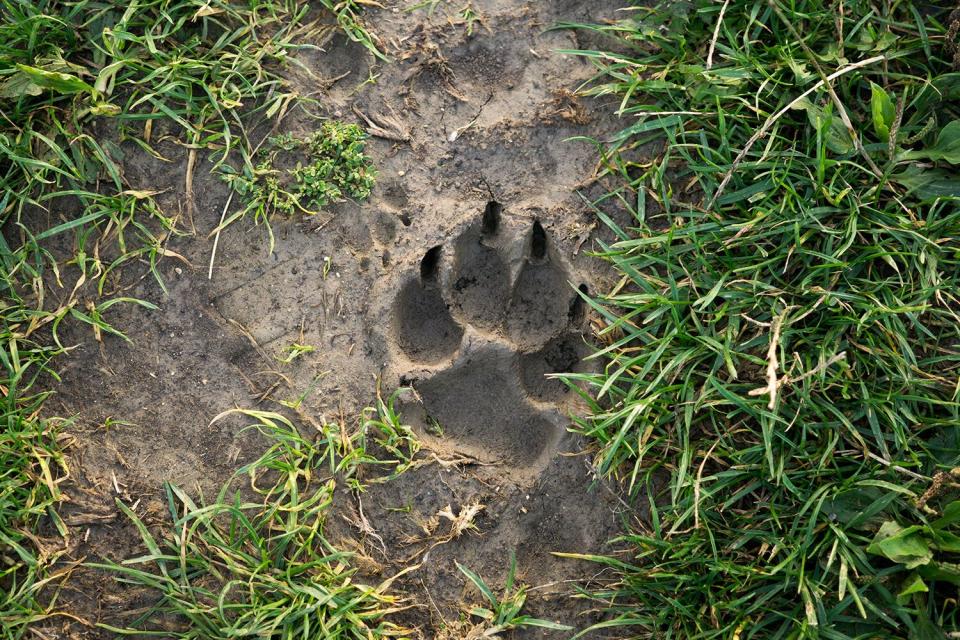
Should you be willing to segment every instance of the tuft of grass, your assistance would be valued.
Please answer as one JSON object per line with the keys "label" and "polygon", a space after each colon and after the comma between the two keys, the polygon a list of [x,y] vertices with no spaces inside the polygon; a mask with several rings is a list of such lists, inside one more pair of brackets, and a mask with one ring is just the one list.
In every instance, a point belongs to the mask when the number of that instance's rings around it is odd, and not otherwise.
{"label": "tuft of grass", "polygon": [[321,4],[335,15],[339,27],[349,39],[363,45],[377,58],[385,62],[389,60],[381,41],[374,32],[370,31],[361,19],[360,14],[364,5],[382,7],[376,0],[321,0]]}
{"label": "tuft of grass", "polygon": [[332,503],[340,461],[342,429],[335,426],[321,433],[312,441],[303,437],[289,420],[277,414],[257,411],[242,411],[272,443],[262,457],[238,470],[237,477],[247,476],[250,490],[245,493],[229,482],[213,501],[195,500],[172,483],[165,486],[170,520],[157,538],[130,506],[116,503],[140,532],[147,554],[122,561],[91,564],[114,573],[116,580],[147,590],[160,598],[126,627],[99,626],[122,635],[156,635],[177,639],[265,637],[367,640],[407,636],[409,631],[389,621],[389,616],[405,608],[389,591],[393,578],[373,587],[355,581],[350,554],[339,550],[324,535],[327,510]]}
{"label": "tuft of grass", "polygon": [[[397,402],[401,394],[410,390],[402,387],[395,390],[386,400],[378,387],[376,405],[365,409],[362,413],[361,427],[358,433],[356,450],[370,453],[360,458],[365,465],[384,467],[392,470],[389,474],[370,479],[369,482],[388,482],[420,463],[415,458],[421,447],[421,443],[411,427],[403,423],[397,408]],[[357,489],[363,488],[358,485]]]}
{"label": "tuft of grass", "polygon": [[[472,0],[468,0],[453,12],[451,2],[447,1],[444,5],[445,9],[444,16],[451,25],[463,26],[467,38],[473,35],[476,29],[477,25],[486,26],[484,17],[474,8]],[[432,17],[442,0],[419,0],[402,9],[408,13],[425,9],[427,17]]]}
{"label": "tuft of grass", "polygon": [[570,631],[572,627],[551,621],[532,617],[522,613],[527,597],[527,586],[516,583],[516,556],[511,554],[510,566],[502,594],[498,596],[478,574],[456,561],[456,566],[481,594],[486,602],[486,606],[475,606],[468,610],[469,616],[481,621],[465,620],[457,628],[447,630],[451,633],[463,633],[456,637],[475,638],[500,638],[506,633],[526,627],[539,628],[561,631]]}
{"label": "tuft of grass", "polygon": [[691,0],[631,8],[627,17],[609,25],[564,25],[600,32],[614,51],[571,51],[594,62],[598,73],[584,92],[614,100],[628,127],[599,148],[613,189],[594,206],[614,238],[597,251],[623,276],[615,290],[590,302],[602,322],[601,373],[570,376],[591,387],[592,414],[576,427],[596,443],[598,469],[626,478],[635,495],[649,497],[651,516],[620,539],[630,557],[588,557],[615,570],[619,577],[590,596],[609,618],[596,626],[636,637],[717,638],[942,638],[960,631],[955,603],[960,595],[958,496],[960,447],[960,161],[960,84],[945,37],[950,8],[938,3],[796,0]]}
{"label": "tuft of grass", "polygon": [[414,12],[426,8],[428,16],[432,16],[438,5],[444,0],[419,0],[412,3],[408,6],[404,8],[404,12]]}
{"label": "tuft of grass", "polygon": [[32,378],[41,370],[37,365],[44,361],[44,354],[34,352],[28,343],[16,344],[7,333],[5,344],[14,348],[0,350],[4,373],[0,379],[0,503],[0,637],[4,640],[18,639],[26,634],[29,625],[45,618],[49,612],[38,595],[48,579],[47,569],[58,556],[55,545],[42,545],[43,535],[37,525],[45,517],[60,535],[65,535],[66,529],[54,510],[61,497],[59,486],[69,472],[61,450],[59,421],[43,419],[37,416],[46,394],[29,394]]}

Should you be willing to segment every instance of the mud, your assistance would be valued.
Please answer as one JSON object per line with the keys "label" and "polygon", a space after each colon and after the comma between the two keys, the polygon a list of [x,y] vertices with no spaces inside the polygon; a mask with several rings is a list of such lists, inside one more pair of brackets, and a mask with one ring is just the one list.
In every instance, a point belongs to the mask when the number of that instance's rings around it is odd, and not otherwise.
{"label": "mud", "polygon": [[[440,245],[429,250],[420,262],[420,277],[415,296],[407,295],[410,284],[403,288],[394,308],[396,334],[393,338],[409,360],[412,370],[400,372],[401,379],[412,380],[422,410],[406,405],[404,414],[408,420],[417,415],[421,439],[430,440],[430,425],[439,425],[444,442],[435,444],[481,461],[502,466],[502,474],[519,482],[534,476],[550,459],[567,423],[559,410],[543,411],[530,403],[529,386],[540,401],[545,399],[546,373],[570,372],[579,360],[575,344],[577,336],[585,354],[589,351],[582,333],[586,330],[583,315],[570,313],[579,292],[568,284],[571,277],[558,252],[548,252],[548,234],[539,220],[502,222],[499,203],[489,202],[482,215],[455,240],[457,251],[449,276],[444,277]],[[443,347],[450,365],[423,374],[424,355],[443,360]],[[569,352],[566,358],[557,352],[559,343],[548,349],[543,344],[560,338],[564,331]],[[419,341],[432,345],[428,354],[422,350],[413,353],[405,346]],[[430,307],[422,304],[424,296],[431,298]],[[450,337],[461,336],[459,345]]]}
{"label": "mud", "polygon": [[410,278],[401,288],[393,309],[392,327],[399,347],[412,361],[433,362],[442,359],[456,349],[463,335],[463,329],[452,318],[437,281],[441,246],[438,245],[427,252],[421,261],[419,278]]}
{"label": "mud", "polygon": [[[619,2],[475,0],[473,6],[482,19],[471,36],[440,7],[435,14],[369,8],[369,21],[391,45],[392,64],[377,63],[359,46],[337,37],[320,51],[297,54],[315,77],[290,71],[293,89],[320,97],[324,115],[354,121],[359,114],[396,122],[406,142],[373,137],[367,147],[381,174],[370,201],[335,205],[315,216],[273,220],[276,248],[271,254],[265,229],[243,219],[221,232],[211,280],[207,278],[213,236],[229,196],[224,185],[206,173],[210,160],[198,158],[193,187],[194,206],[187,206],[184,149],[164,141],[157,148],[169,164],[126,145],[125,177],[131,188],[161,191],[161,202],[186,233],[168,238],[169,256],[159,266],[166,292],[137,264],[107,282],[107,294],[139,297],[160,305],[156,311],[115,305],[106,318],[131,338],[131,343],[107,335],[101,343],[82,327],[63,328],[62,339],[73,346],[49,412],[75,416],[72,482],[64,512],[71,533],[69,558],[125,558],[138,553],[137,532],[116,512],[115,497],[134,505],[152,526],[160,520],[163,481],[210,494],[240,465],[257,458],[265,443],[235,419],[211,420],[235,406],[282,410],[278,402],[303,396],[301,411],[313,421],[355,423],[362,409],[374,400],[378,381],[387,392],[404,386],[403,417],[440,459],[462,459],[459,465],[426,464],[363,494],[363,512],[384,544],[348,524],[356,498],[344,492],[327,524],[329,538],[375,557],[381,573],[364,573],[372,581],[394,573],[415,557],[423,566],[396,584],[414,606],[404,619],[428,638],[476,598],[453,563],[459,561],[498,585],[515,551],[520,579],[533,586],[528,612],[581,627],[591,621],[584,602],[569,598],[571,581],[594,577],[599,567],[558,558],[550,552],[602,553],[625,521],[642,516],[593,475],[581,440],[566,429],[583,406],[579,394],[545,374],[589,369],[589,314],[577,291],[601,291],[611,285],[605,266],[586,255],[600,231],[576,189],[592,190],[597,155],[592,144],[566,140],[580,135],[602,138],[623,127],[598,101],[557,108],[559,97],[593,75],[590,63],[555,51],[580,45],[571,32],[545,30],[558,22],[595,21],[614,17]],[[111,637],[81,622],[117,624],[143,600],[102,575],[81,567],[59,600],[77,619],[58,620],[60,637]],[[474,532],[424,552],[422,524],[448,505],[455,512],[472,503],[483,504]],[[314,125],[309,116],[293,112],[278,130],[304,134]],[[316,348],[286,365],[277,359],[293,342]],[[566,637],[536,630],[515,637]]]}
{"label": "mud", "polygon": [[511,279],[507,265],[497,248],[499,221],[489,214],[491,207],[488,203],[483,221],[474,224],[463,233],[457,243],[452,275],[451,291],[452,305],[462,317],[467,318],[478,328],[494,329],[503,322],[509,297]]}

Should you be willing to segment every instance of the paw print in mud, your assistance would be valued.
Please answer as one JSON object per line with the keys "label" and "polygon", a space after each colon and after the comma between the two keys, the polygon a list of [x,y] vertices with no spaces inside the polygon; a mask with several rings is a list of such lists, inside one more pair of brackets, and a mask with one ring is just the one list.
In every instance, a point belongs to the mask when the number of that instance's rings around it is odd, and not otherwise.
{"label": "paw print in mud", "polygon": [[540,221],[505,221],[499,204],[490,202],[480,220],[465,229],[450,246],[437,245],[424,253],[417,272],[410,274],[399,290],[391,311],[391,339],[402,356],[397,364],[416,391],[416,401],[404,403],[403,415],[433,447],[451,450],[497,466],[497,473],[517,481],[531,478],[548,463],[569,421],[559,409],[570,390],[563,382],[545,377],[548,373],[578,371],[590,350],[581,335],[586,316],[586,285],[573,286],[569,269]]}

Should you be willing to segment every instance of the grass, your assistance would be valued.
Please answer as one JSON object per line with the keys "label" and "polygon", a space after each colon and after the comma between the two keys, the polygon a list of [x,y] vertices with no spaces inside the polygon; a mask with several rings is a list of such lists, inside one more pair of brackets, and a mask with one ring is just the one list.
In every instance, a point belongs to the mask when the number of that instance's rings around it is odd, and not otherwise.
{"label": "grass", "polygon": [[[140,0],[131,4],[117,1],[0,0],[0,263],[0,361],[4,424],[0,430],[0,638],[22,638],[30,623],[50,613],[38,592],[49,579],[56,545],[40,535],[66,531],[56,514],[60,482],[68,475],[59,420],[42,419],[41,406],[48,392],[39,390],[37,379],[56,380],[53,358],[67,350],[57,331],[64,321],[87,323],[98,341],[107,333],[127,338],[109,324],[109,308],[119,304],[152,304],[118,295],[113,286],[118,269],[133,263],[145,264],[163,288],[156,266],[194,206],[193,177],[196,172],[241,167],[251,170],[258,146],[250,134],[258,126],[275,122],[305,101],[283,76],[290,67],[299,65],[295,53],[314,47],[339,28],[382,58],[375,36],[365,29],[360,17],[361,1],[323,2],[327,15],[295,0]],[[124,157],[142,152],[164,163],[171,147],[186,158],[183,215],[162,211],[153,191],[133,188],[123,176]],[[362,156],[331,184],[359,198],[369,165]],[[327,175],[306,179],[316,192],[312,197],[333,195]],[[321,149],[325,143],[317,137],[312,143]]]}
{"label": "grass", "polygon": [[479,623],[467,622],[470,627],[466,634],[466,638],[498,638],[503,634],[525,627],[540,628],[558,631],[570,631],[572,627],[547,620],[533,617],[522,613],[527,597],[527,586],[515,583],[516,571],[516,557],[511,555],[510,567],[505,582],[502,594],[498,596],[478,574],[457,562],[457,568],[481,594],[486,602],[484,606],[476,606],[469,609],[469,617],[480,619]]}
{"label": "grass", "polygon": [[[444,3],[444,18],[452,25],[462,26],[467,37],[472,36],[476,30],[478,25],[486,27],[489,32],[484,16],[473,6],[472,0],[455,3],[447,0]],[[428,18],[432,18],[438,7],[444,0],[417,0],[402,9],[406,12],[414,12],[422,10]]]}
{"label": "grass", "polygon": [[272,444],[260,458],[238,470],[236,479],[248,478],[250,490],[242,491],[236,480],[225,485],[213,501],[195,500],[175,484],[166,485],[170,521],[159,538],[153,534],[131,508],[118,501],[118,506],[139,530],[147,554],[115,563],[91,564],[114,574],[117,580],[145,591],[152,604],[126,627],[100,626],[121,635],[155,635],[176,639],[262,637],[370,640],[406,636],[411,632],[389,621],[389,616],[406,608],[389,590],[395,576],[373,587],[357,582],[351,562],[354,555],[337,549],[325,536],[324,527],[339,477],[356,473],[356,455],[367,425],[350,437],[340,425],[325,425],[314,440],[305,439],[290,420],[273,412],[241,411]]}
{"label": "grass", "polygon": [[622,276],[614,290],[590,303],[604,322],[601,374],[577,376],[591,388],[592,415],[577,424],[596,444],[598,469],[625,478],[634,494],[650,498],[651,515],[619,540],[628,555],[589,558],[612,568],[619,577],[588,596],[609,615],[599,626],[633,638],[941,638],[960,632],[957,503],[960,459],[960,175],[959,75],[953,67],[947,3],[792,0],[693,0],[633,8],[610,25],[564,25],[599,32],[611,50],[575,51],[597,65],[597,76],[583,91],[613,101],[629,126],[601,148],[611,191],[595,205],[614,239],[598,251]]}
{"label": "grass", "polygon": [[[31,334],[44,318],[17,300],[5,295],[0,298],[0,360],[2,367],[0,374],[0,539],[0,638],[6,640],[17,639],[26,636],[30,624],[44,619],[49,614],[40,592],[52,578],[48,570],[59,555],[59,546],[49,537],[66,534],[66,528],[55,510],[61,498],[60,485],[70,474],[62,449],[66,436],[62,433],[63,421],[40,416],[41,407],[48,394],[34,390],[36,378],[49,372],[47,363],[59,350],[55,345],[45,346],[30,338]],[[37,525],[42,519],[47,525],[43,530]]]}
{"label": "grass", "polygon": [[[19,247],[6,247],[8,271],[24,279],[37,277],[45,264],[54,261],[42,242],[81,229],[90,234],[89,243],[112,241],[117,251],[113,261],[97,262],[97,250],[78,257],[77,268],[103,284],[109,272],[132,260],[145,258],[154,267],[168,236],[175,231],[176,220],[160,210],[151,192],[132,190],[122,176],[123,143],[128,141],[161,159],[155,146],[162,126],[174,126],[173,139],[189,153],[191,166],[200,150],[212,150],[215,167],[234,152],[247,156],[245,117],[281,115],[297,97],[276,73],[302,45],[294,43],[316,31],[305,21],[306,10],[293,3],[250,3],[246,6],[217,2],[153,0],[136,4],[80,2],[4,3],[3,47],[0,51],[0,96],[5,117],[0,124],[0,152],[4,156],[2,184],[6,193],[3,225],[21,235]],[[50,228],[36,228],[36,211],[70,212]],[[189,175],[185,185],[189,207],[192,203],[192,184]]]}
{"label": "grass", "polygon": [[[33,3],[5,0],[0,6],[4,19],[0,29],[0,144],[3,223],[10,238],[19,234],[19,245],[1,247],[9,286],[32,281],[53,258],[43,244],[78,229],[87,234],[75,265],[102,290],[107,277],[117,266],[143,258],[154,268],[179,220],[160,210],[151,191],[131,189],[122,175],[123,143],[133,143],[160,160],[167,160],[156,147],[162,138],[181,147],[189,158],[184,187],[188,214],[193,206],[193,172],[199,153],[209,156],[210,168],[229,170],[236,161],[252,176],[258,147],[250,138],[250,130],[259,123],[276,120],[304,100],[280,73],[293,65],[308,73],[294,55],[330,34],[330,27],[310,18],[308,5],[291,0],[228,2],[221,0],[146,0],[133,5],[117,2],[63,2],[56,0]],[[341,26],[379,55],[371,36],[359,23],[357,2],[325,2]],[[38,211],[66,212],[48,228],[36,228]],[[97,259],[100,243],[115,245],[113,260]]]}
{"label": "grass", "polygon": [[322,6],[329,10],[336,18],[338,26],[347,37],[354,42],[361,44],[380,60],[390,61],[380,40],[375,33],[367,28],[360,15],[364,5],[381,6],[376,0],[320,0]]}
{"label": "grass", "polygon": [[46,516],[60,535],[67,533],[65,527],[56,515],[55,507],[60,499],[59,485],[68,470],[60,449],[58,421],[40,419],[37,414],[44,396],[23,397],[18,390],[19,379],[7,378],[0,389],[3,393],[3,428],[0,432],[0,638],[7,640],[23,637],[29,625],[45,618],[45,607],[40,604],[39,594],[47,580],[46,566],[58,555],[52,548],[37,545],[39,532],[31,530],[30,524]]}

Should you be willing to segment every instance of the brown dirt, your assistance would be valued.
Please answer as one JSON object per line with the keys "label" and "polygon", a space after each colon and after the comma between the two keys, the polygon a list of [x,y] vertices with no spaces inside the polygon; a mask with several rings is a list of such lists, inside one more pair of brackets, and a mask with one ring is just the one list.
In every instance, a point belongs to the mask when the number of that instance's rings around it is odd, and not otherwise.
{"label": "brown dirt", "polygon": [[[391,575],[418,549],[407,543],[438,510],[481,502],[476,531],[431,550],[421,568],[397,584],[415,606],[407,619],[432,638],[443,619],[454,620],[463,600],[476,600],[453,563],[458,560],[494,583],[502,579],[514,550],[521,580],[535,586],[529,612],[583,627],[583,604],[568,598],[572,581],[589,579],[599,568],[554,557],[550,551],[598,552],[634,513],[627,511],[613,489],[595,481],[580,440],[566,430],[579,399],[544,373],[581,369],[587,317],[574,288],[595,291],[607,287],[605,268],[581,251],[595,235],[594,217],[574,190],[589,184],[596,162],[595,148],[570,136],[601,136],[622,127],[601,115],[612,111],[596,102],[578,103],[568,92],[592,75],[589,63],[554,51],[579,46],[571,32],[543,30],[560,21],[594,21],[613,16],[619,2],[473,0],[482,21],[470,37],[439,8],[436,13],[369,10],[369,21],[393,48],[394,63],[376,63],[361,47],[338,38],[325,51],[299,54],[320,79],[291,75],[299,91],[315,95],[329,116],[355,121],[356,109],[374,119],[394,113],[410,142],[372,138],[367,147],[381,175],[370,201],[337,205],[314,217],[273,221],[277,248],[269,255],[264,229],[241,220],[222,233],[212,279],[206,279],[212,238],[227,198],[226,187],[206,173],[207,160],[197,158],[194,210],[188,214],[184,187],[186,152],[170,144],[163,154],[181,160],[167,164],[130,149],[124,172],[133,188],[160,190],[167,211],[182,211],[180,226],[197,232],[174,237],[167,247],[186,259],[167,258],[159,265],[168,291],[130,267],[114,288],[158,304],[159,310],[113,307],[109,320],[132,338],[132,345],[110,336],[99,345],[87,331],[67,328],[65,338],[75,345],[49,410],[74,416],[73,485],[64,512],[71,529],[71,556],[123,558],[137,553],[137,534],[112,505],[118,495],[155,523],[161,518],[161,484],[166,481],[211,493],[241,464],[257,458],[264,444],[237,421],[210,419],[235,406],[278,410],[275,400],[294,398],[319,382],[304,400],[303,411],[318,422],[356,415],[374,399],[377,376],[385,390],[411,385],[418,394],[405,394],[404,417],[434,451],[476,461],[460,468],[424,465],[364,494],[363,511],[385,545],[365,538],[338,514],[329,519],[332,539],[358,543]],[[84,620],[117,624],[138,603],[107,577],[82,568],[60,596],[67,609]],[[317,348],[286,366],[276,362],[281,349],[297,341]],[[80,623],[66,622],[58,637],[110,637]],[[281,130],[308,132],[312,121],[295,115],[285,120]],[[346,492],[336,506],[347,517],[357,506]],[[427,429],[432,418],[443,426],[442,437]],[[565,637],[540,631],[520,637]]]}

